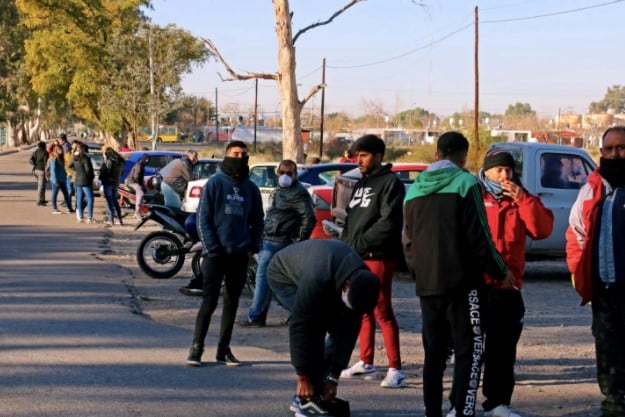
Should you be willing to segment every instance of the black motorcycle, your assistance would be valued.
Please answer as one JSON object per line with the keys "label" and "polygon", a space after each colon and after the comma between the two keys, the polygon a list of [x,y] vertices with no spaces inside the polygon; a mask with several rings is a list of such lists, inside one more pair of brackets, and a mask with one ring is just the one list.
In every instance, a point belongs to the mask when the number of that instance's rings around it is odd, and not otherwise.
{"label": "black motorcycle", "polygon": [[196,228],[195,213],[186,213],[172,209],[166,206],[153,204],[145,205],[148,210],[147,214],[135,228],[137,230],[150,220],[157,222],[162,226],[161,230],[151,232],[143,238],[138,247],[136,253],[137,261],[142,271],[153,278],[162,279],[170,278],[180,271],[184,263],[187,254],[194,253],[193,270],[195,274],[199,269],[199,262],[201,255],[202,247]]}

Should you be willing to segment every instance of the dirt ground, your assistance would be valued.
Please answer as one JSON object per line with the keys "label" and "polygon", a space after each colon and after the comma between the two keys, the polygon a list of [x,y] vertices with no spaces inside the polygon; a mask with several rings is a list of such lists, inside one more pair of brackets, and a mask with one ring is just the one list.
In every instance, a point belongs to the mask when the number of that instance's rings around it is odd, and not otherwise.
{"label": "dirt ground", "polygon": [[[584,417],[598,415],[598,408],[601,397],[595,379],[595,364],[593,339],[590,330],[591,317],[589,307],[579,307],[579,299],[566,276],[566,269],[562,261],[530,263],[523,291],[526,306],[525,325],[518,347],[516,374],[517,383],[512,402],[513,409],[525,417],[554,416]],[[190,338],[200,301],[200,297],[186,297],[179,294],[178,288],[186,284],[191,277],[190,259],[186,262],[182,270],[176,277],[166,280],[152,279],[140,271],[135,260],[135,252],[139,241],[150,230],[157,230],[156,226],[144,227],[136,233],[130,225],[107,228],[103,226],[103,238],[98,256],[105,261],[121,265],[129,272],[124,281],[132,297],[129,305],[133,311],[142,314],[157,322],[188,329]],[[423,355],[420,330],[420,310],[413,283],[399,275],[394,282],[394,308],[400,328],[402,362],[409,379],[409,389],[416,389],[415,395],[420,398]],[[282,324],[286,318],[285,312],[274,303],[269,314],[267,327],[259,329],[235,328],[232,345],[254,345],[288,355],[287,327]],[[384,371],[386,363],[381,334],[376,337],[376,366]],[[244,317],[251,303],[251,293],[245,289],[240,302],[239,317]],[[221,307],[218,307],[212,322],[218,323]],[[219,327],[212,325],[208,334],[216,335]],[[357,348],[352,358],[357,361]],[[449,371],[446,378],[447,388],[449,384]]]}

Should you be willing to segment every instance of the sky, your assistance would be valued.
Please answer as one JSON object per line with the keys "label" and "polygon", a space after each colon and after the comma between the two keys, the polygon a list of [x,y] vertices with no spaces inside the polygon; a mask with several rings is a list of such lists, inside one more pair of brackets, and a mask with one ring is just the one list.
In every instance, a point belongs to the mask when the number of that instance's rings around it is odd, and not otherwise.
{"label": "sky", "polygon": [[[352,116],[366,114],[376,107],[391,115],[404,110],[420,107],[441,117],[474,109],[475,6],[478,10],[479,110],[502,115],[508,106],[518,102],[529,103],[541,118],[553,118],[568,112],[586,113],[590,102],[602,100],[609,86],[625,85],[625,0],[408,0],[366,0],[355,5],[326,25],[314,28],[302,34],[296,41],[297,66],[296,71],[300,100],[322,79],[322,62],[326,59],[325,113],[344,112]],[[155,24],[164,26],[172,23],[191,32],[194,36],[211,39],[229,64],[238,72],[276,72],[278,67],[273,4],[268,0],[153,0],[153,9],[146,12]],[[238,106],[243,112],[253,109],[255,98],[254,80],[223,82],[218,74],[228,75],[221,63],[212,59],[184,76],[182,84],[185,94],[205,97],[214,103],[216,94],[219,106]],[[293,33],[314,23],[326,20],[349,0],[290,0],[290,7],[293,17]],[[272,117],[279,112],[279,96],[275,80],[258,80],[258,106],[260,116]],[[308,110],[320,111],[321,94],[317,94],[306,106]]]}

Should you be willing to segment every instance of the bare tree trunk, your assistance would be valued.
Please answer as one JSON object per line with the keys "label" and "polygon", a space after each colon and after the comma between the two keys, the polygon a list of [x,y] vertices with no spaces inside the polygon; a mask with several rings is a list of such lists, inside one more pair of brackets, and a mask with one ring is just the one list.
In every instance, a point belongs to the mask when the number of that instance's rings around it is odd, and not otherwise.
{"label": "bare tree trunk", "polygon": [[297,85],[295,75],[296,60],[292,34],[291,17],[288,0],[273,0],[276,23],[276,32],[278,40],[278,85],[281,102],[282,125],[283,129],[282,136],[283,159],[291,159],[299,163],[303,163],[305,159],[301,136],[301,115],[302,105],[297,98]]}

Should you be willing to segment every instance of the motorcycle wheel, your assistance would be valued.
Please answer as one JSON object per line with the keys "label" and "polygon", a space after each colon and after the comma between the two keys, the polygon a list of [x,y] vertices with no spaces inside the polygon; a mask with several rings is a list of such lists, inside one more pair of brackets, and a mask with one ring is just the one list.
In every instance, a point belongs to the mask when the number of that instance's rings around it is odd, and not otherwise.
{"label": "motorcycle wheel", "polygon": [[184,253],[181,253],[183,246],[179,239],[171,233],[164,231],[156,231],[147,235],[140,243],[136,255],[138,264],[142,271],[151,277],[157,279],[165,279],[170,278],[180,271],[184,263],[185,257]]}
{"label": "motorcycle wheel", "polygon": [[192,271],[195,278],[200,278],[201,276],[201,269],[202,255],[201,251],[196,253],[195,253],[192,258]]}

